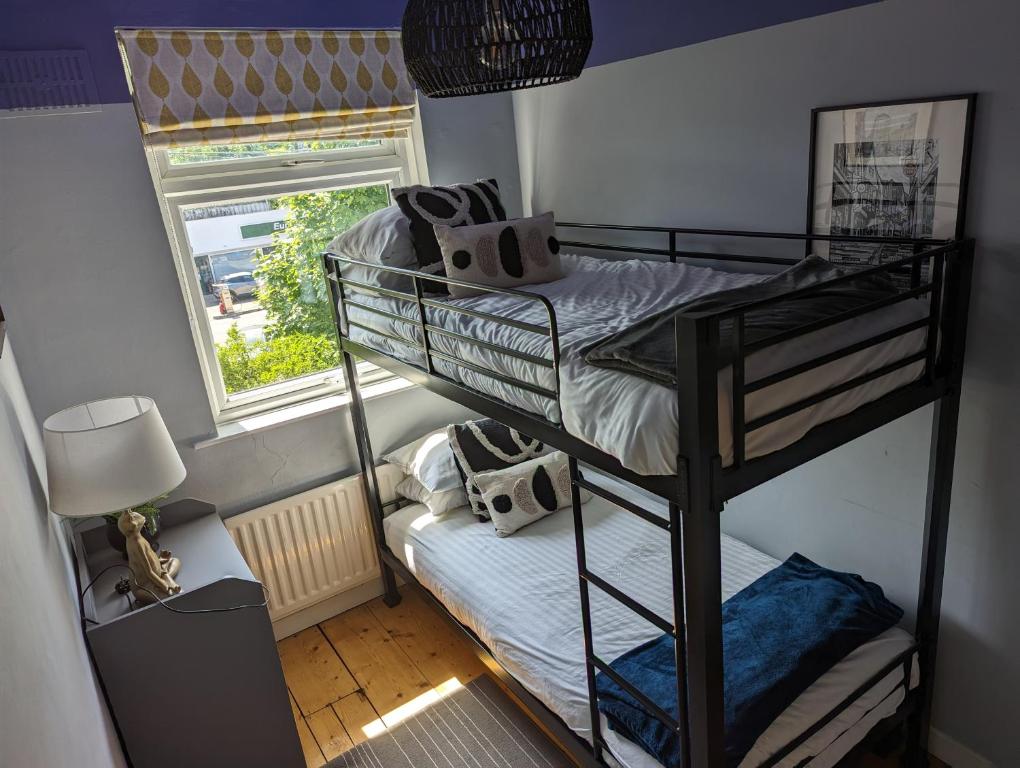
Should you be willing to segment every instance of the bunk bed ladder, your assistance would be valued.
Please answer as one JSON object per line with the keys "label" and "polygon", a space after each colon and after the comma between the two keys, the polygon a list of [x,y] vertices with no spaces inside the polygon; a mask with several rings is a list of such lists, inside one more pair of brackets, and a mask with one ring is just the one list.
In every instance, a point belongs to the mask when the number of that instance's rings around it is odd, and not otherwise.
{"label": "bunk bed ladder", "polygon": [[[687,721],[686,656],[682,554],[679,532],[681,514],[678,505],[670,503],[668,520],[586,479],[579,471],[577,459],[571,456],[568,460],[571,483],[571,494],[579,579],[579,588],[593,750],[596,760],[604,764],[603,753],[606,747],[601,731],[596,678],[599,673],[611,679],[636,700],[650,714],[677,733],[685,766],[689,764]],[[667,620],[590,570],[587,562],[582,504],[580,494],[582,488],[606,500],[669,533],[671,540],[674,621]],[[676,653],[678,718],[668,713],[617,672],[595,652],[590,599],[590,590],[592,586],[611,597],[674,639]]]}
{"label": "bunk bed ladder", "polygon": [[[715,353],[719,340],[719,323],[713,318],[677,318],[675,328],[678,371],[678,398],[679,418],[691,428],[680,432],[676,496],[668,501],[668,519],[587,480],[579,471],[576,457],[569,457],[572,501],[593,748],[597,760],[602,761],[606,745],[601,733],[596,676],[602,673],[635,699],[644,710],[676,733],[683,765],[717,768],[723,764],[723,736],[720,514],[722,510],[714,482],[721,472],[718,442]],[[670,538],[673,622],[667,620],[590,570],[587,561],[580,489],[588,491],[666,532]],[[674,639],[678,714],[676,718],[630,683],[595,653],[589,588],[596,587]],[[743,345],[743,322],[738,323],[736,345]],[[743,462],[743,450],[737,449],[738,459]]]}

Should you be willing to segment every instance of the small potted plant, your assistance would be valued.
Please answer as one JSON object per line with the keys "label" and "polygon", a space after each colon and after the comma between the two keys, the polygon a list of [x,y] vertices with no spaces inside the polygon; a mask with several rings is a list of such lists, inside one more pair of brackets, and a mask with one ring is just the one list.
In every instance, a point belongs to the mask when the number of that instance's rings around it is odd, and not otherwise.
{"label": "small potted plant", "polygon": [[[160,512],[154,500],[145,504],[134,507],[133,510],[143,516],[146,522],[141,532],[144,539],[149,542],[155,552],[159,553],[159,545],[158,540],[161,529],[160,522]],[[107,540],[112,548],[126,556],[126,543],[125,538],[118,528],[118,521],[122,512],[105,515]]]}

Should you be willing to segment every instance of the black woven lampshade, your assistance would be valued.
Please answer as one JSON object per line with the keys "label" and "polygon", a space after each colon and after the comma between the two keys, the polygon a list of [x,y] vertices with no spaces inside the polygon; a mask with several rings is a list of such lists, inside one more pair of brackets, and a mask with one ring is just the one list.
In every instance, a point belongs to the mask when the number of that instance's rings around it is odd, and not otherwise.
{"label": "black woven lampshade", "polygon": [[409,0],[403,16],[402,41],[405,61],[411,77],[422,91],[430,97],[464,96],[534,87],[572,80],[580,75],[592,46],[592,24],[587,0]]}

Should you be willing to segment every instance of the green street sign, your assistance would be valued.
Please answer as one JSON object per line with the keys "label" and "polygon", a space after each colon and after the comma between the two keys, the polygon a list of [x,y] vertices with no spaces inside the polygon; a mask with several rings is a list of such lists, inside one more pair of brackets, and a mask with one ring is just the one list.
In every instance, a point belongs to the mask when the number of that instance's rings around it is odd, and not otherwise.
{"label": "green street sign", "polygon": [[276,221],[245,225],[240,226],[240,231],[242,239],[250,239],[269,236],[276,232],[284,231],[286,228],[286,221]]}

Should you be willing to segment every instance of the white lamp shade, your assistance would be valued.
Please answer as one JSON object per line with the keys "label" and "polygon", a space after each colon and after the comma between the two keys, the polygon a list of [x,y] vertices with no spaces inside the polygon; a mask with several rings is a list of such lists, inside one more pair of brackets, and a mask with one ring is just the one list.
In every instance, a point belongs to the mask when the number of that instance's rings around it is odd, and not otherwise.
{"label": "white lamp shade", "polygon": [[171,491],[184,481],[186,470],[154,401],[146,397],[119,397],[74,406],[50,416],[43,425],[50,503],[52,511],[62,516],[87,517],[117,512],[155,499]]}

